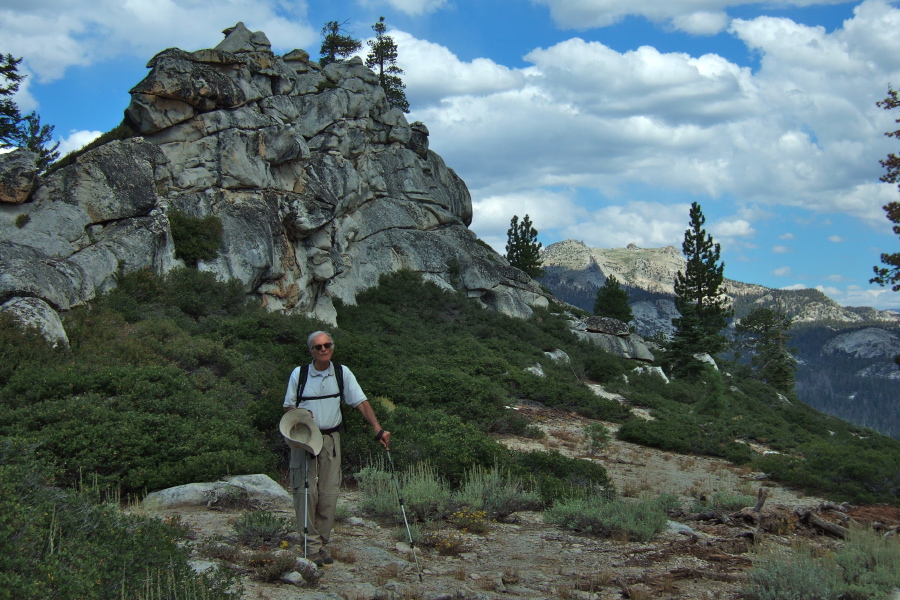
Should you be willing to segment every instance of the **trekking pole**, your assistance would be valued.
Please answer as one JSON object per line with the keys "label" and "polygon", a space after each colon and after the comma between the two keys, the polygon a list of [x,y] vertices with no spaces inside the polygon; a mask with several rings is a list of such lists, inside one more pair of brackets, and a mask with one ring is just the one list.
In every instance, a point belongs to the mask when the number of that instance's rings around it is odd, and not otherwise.
{"label": "trekking pole", "polygon": [[303,512],[304,516],[303,531],[303,558],[307,560],[308,521],[308,508],[309,486],[308,468],[309,460],[309,453],[305,450],[303,451],[304,457],[304,507]]}
{"label": "trekking pole", "polygon": [[423,578],[417,557],[414,543],[406,514],[404,503],[401,494],[394,466],[391,456],[390,451],[386,449],[386,454],[390,467],[393,481],[397,494],[404,522],[407,532],[410,545],[416,566],[417,572],[420,582],[423,582]]}

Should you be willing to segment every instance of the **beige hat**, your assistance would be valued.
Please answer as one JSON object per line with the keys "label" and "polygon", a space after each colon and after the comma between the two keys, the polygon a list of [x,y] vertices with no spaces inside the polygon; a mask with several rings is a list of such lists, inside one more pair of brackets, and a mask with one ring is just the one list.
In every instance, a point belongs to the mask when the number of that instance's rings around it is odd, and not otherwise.
{"label": "beige hat", "polygon": [[322,433],[314,422],[311,414],[307,409],[296,408],[284,413],[280,421],[279,429],[288,445],[293,448],[303,449],[311,453],[315,456],[321,451],[323,444]]}

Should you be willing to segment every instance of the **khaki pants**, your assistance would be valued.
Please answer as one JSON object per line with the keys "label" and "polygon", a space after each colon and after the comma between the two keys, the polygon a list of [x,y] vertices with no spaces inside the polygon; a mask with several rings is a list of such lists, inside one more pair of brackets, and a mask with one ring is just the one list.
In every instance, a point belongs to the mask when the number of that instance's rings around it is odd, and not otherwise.
{"label": "khaki pants", "polygon": [[[293,495],[293,503],[299,532],[304,533],[304,522],[307,522],[306,550],[309,555],[319,552],[330,540],[334,523],[338,494],[341,481],[341,466],[340,433],[335,433],[323,436],[323,447],[318,456],[309,455],[303,449],[291,449],[290,466],[290,478]],[[305,478],[304,465],[308,465],[308,500],[304,508],[304,497],[306,493],[304,485]]]}

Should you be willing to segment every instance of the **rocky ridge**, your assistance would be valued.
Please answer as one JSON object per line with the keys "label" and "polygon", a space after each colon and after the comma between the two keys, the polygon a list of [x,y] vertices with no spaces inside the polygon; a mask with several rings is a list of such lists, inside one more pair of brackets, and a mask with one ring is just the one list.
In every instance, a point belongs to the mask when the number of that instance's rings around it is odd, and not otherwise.
{"label": "rocky ridge", "polygon": [[[578,240],[565,240],[548,246],[542,250],[542,266],[560,283],[556,285],[595,293],[612,274],[620,283],[656,294],[674,295],[675,274],[684,270],[686,262],[680,251],[674,247],[647,249],[630,244],[625,248],[591,248]],[[756,306],[769,306],[777,303],[796,323],[830,321],[861,324],[867,321],[880,321],[893,324],[900,323],[900,314],[893,311],[881,311],[870,308],[844,308],[817,290],[778,290],[755,284],[749,284],[725,278],[723,286],[732,300],[739,315],[744,314]],[[661,313],[652,317],[651,306],[641,306],[641,313],[648,319],[664,320],[674,307],[659,306]]]}
{"label": "rocky ridge", "polygon": [[422,123],[408,123],[403,113],[389,104],[375,74],[357,58],[320,67],[303,49],[275,56],[264,33],[248,31],[241,23],[224,31],[226,38],[215,48],[190,52],[172,48],[159,53],[148,62],[149,74],[133,88],[124,121],[138,135],[103,144],[43,178],[35,176],[34,155],[20,150],[0,158],[0,309],[40,328],[57,343],[67,343],[59,313],[83,304],[114,285],[117,275],[146,267],[162,274],[180,265],[168,217],[173,210],[196,218],[216,216],[225,229],[217,258],[196,265],[223,278],[239,278],[248,294],[270,309],[302,313],[335,323],[334,297],[353,304],[357,291],[376,284],[380,274],[408,268],[445,288],[461,290],[473,300],[512,316],[530,316],[532,306],[547,306],[546,294],[526,274],[512,267],[471,232],[472,204],[466,185],[428,146],[428,128]]}

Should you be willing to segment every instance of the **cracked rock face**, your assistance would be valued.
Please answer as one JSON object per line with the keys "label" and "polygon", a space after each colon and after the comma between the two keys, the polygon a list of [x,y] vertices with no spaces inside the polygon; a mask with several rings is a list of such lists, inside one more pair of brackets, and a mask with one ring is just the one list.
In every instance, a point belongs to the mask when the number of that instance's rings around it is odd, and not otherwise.
{"label": "cracked rock face", "polygon": [[[479,241],[468,228],[472,218],[472,202],[464,182],[428,146],[428,128],[422,123],[409,124],[401,111],[390,106],[375,74],[358,59],[330,64],[323,69],[299,49],[280,57],[272,53],[265,33],[248,31],[241,23],[225,31],[226,39],[216,48],[191,52],[169,48],[150,60],[148,76],[133,88],[124,121],[141,136],[111,142],[80,155],[76,162],[41,179],[28,169],[30,156],[18,156],[0,163],[0,180],[6,185],[0,198],[0,242],[18,247],[15,271],[3,264],[0,304],[18,297],[41,298],[55,310],[66,310],[113,286],[115,273],[148,267],[163,273],[178,265],[167,214],[175,209],[196,218],[214,215],[222,221],[224,232],[218,258],[197,264],[199,269],[243,281],[246,291],[272,310],[295,311],[335,323],[334,296],[352,304],[358,291],[376,284],[381,273],[410,268],[449,289],[454,287],[487,306],[514,316],[529,317],[532,306],[546,306],[548,300],[537,284]],[[55,278],[44,278],[48,260],[67,265],[63,271],[79,274],[63,293]],[[27,249],[34,262],[20,259]]]}

